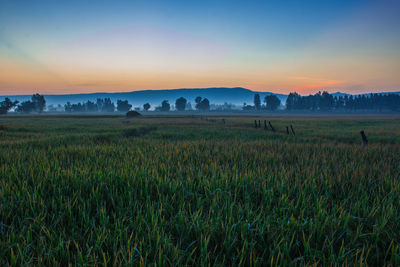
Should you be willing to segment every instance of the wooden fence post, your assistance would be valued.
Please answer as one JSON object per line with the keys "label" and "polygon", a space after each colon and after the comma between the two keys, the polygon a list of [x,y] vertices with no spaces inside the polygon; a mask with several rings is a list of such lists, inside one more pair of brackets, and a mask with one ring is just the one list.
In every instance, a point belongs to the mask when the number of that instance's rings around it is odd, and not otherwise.
{"label": "wooden fence post", "polygon": [[257,128],[257,121],[255,119],[254,122],[255,128]]}
{"label": "wooden fence post", "polygon": [[267,123],[266,125],[266,120],[264,120],[264,130],[268,130]]}
{"label": "wooden fence post", "polygon": [[261,128],[261,124],[259,119],[258,122],[258,128]]}
{"label": "wooden fence post", "polygon": [[294,126],[290,125],[291,130],[293,135],[295,136],[295,132],[293,127]]}
{"label": "wooden fence post", "polygon": [[286,126],[286,132],[288,136],[289,134],[289,128],[290,127]]}
{"label": "wooden fence post", "polygon": [[360,131],[361,136],[363,141],[363,143],[365,146],[368,145],[368,141],[364,131],[362,131],[364,130]]}
{"label": "wooden fence post", "polygon": [[269,126],[270,126],[272,131],[275,132],[275,129],[272,125],[270,121],[269,122]]}

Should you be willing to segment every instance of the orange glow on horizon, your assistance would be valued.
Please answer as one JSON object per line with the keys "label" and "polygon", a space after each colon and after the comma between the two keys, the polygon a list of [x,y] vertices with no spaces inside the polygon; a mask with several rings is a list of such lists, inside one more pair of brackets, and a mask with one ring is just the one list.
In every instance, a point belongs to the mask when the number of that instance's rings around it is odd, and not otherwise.
{"label": "orange glow on horizon", "polygon": [[[107,92],[125,92],[141,90],[154,90],[188,88],[231,87],[241,87],[256,91],[260,91],[287,94],[295,91],[301,94],[310,94],[325,90],[332,92],[340,91],[350,93],[354,90],[367,90],[371,92],[379,91],[379,82],[372,81],[366,86],[348,79],[354,76],[361,76],[366,70],[359,68],[360,73],[354,72],[343,80],[329,78],[303,76],[281,75],[278,70],[260,69],[253,71],[215,69],[205,70],[191,70],[185,71],[175,70],[165,71],[158,69],[151,70],[147,69],[118,70],[108,69],[98,70],[80,67],[74,69],[67,67],[51,69],[45,65],[36,66],[25,62],[17,62],[2,60],[0,64],[0,95],[11,95],[39,93],[44,94],[65,94]],[[386,91],[397,90],[394,82],[392,87],[387,87]],[[335,77],[344,76],[344,73],[334,73]]]}

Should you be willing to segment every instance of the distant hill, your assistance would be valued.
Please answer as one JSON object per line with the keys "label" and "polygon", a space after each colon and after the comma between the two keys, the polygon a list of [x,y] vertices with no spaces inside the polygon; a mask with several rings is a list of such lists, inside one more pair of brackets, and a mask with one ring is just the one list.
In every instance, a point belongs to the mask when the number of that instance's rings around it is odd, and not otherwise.
{"label": "distant hill", "polygon": [[[128,101],[135,106],[141,106],[145,103],[150,103],[154,107],[159,105],[164,100],[168,100],[171,104],[175,104],[175,100],[180,97],[184,97],[194,105],[194,99],[198,96],[208,98],[212,104],[224,104],[225,102],[238,105],[243,105],[244,102],[251,104],[253,103],[254,95],[259,93],[262,101],[265,96],[273,94],[270,92],[258,92],[243,88],[238,87],[236,88],[205,88],[183,89],[153,90],[149,90],[115,93],[101,93],[79,94],[55,95],[44,95],[48,105],[56,105],[60,104],[63,105],[67,102],[75,103],[79,102],[94,101],[98,98],[110,98],[114,103],[119,99]],[[13,100],[25,101],[30,99],[32,95],[17,95],[13,96],[7,96]],[[280,94],[275,94],[279,98],[280,98],[283,104],[284,104],[288,95]]]}

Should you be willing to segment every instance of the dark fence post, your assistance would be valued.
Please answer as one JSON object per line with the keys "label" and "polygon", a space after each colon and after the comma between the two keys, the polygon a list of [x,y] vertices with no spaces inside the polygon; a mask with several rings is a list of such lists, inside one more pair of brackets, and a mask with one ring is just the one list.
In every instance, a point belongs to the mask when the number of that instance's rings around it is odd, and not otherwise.
{"label": "dark fence post", "polygon": [[286,132],[288,136],[289,134],[289,128],[290,127],[286,126]]}
{"label": "dark fence post", "polygon": [[254,122],[255,128],[257,128],[257,121],[255,119]]}
{"label": "dark fence post", "polygon": [[360,132],[363,142],[364,145],[368,145],[368,141],[364,131],[363,130],[361,131]]}
{"label": "dark fence post", "polygon": [[225,123],[225,119],[223,117],[222,122],[224,125]]}
{"label": "dark fence post", "polygon": [[264,130],[268,130],[267,123],[266,125],[266,120],[264,120]]}
{"label": "dark fence post", "polygon": [[275,132],[275,129],[272,125],[270,121],[269,122],[269,126],[270,126],[272,131]]}
{"label": "dark fence post", "polygon": [[261,124],[259,119],[258,122],[258,128],[261,128]]}
{"label": "dark fence post", "polygon": [[293,127],[294,126],[290,125],[291,130],[293,135],[295,136],[295,132]]}

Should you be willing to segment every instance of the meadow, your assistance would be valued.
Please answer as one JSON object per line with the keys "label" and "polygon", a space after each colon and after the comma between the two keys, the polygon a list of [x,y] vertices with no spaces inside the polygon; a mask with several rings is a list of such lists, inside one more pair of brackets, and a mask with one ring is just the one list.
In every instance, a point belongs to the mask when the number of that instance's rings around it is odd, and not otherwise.
{"label": "meadow", "polygon": [[[64,266],[70,265],[91,266],[252,266],[345,265],[400,266],[400,116],[272,117],[257,117],[147,116],[129,119],[122,116],[68,115],[9,115],[0,117],[0,266]],[[269,120],[278,131],[263,130],[263,119]],[[364,130],[369,140],[368,146],[362,146],[360,130]],[[285,133],[288,125],[293,125],[296,135]],[[254,119],[261,120],[261,129],[254,129]]]}

